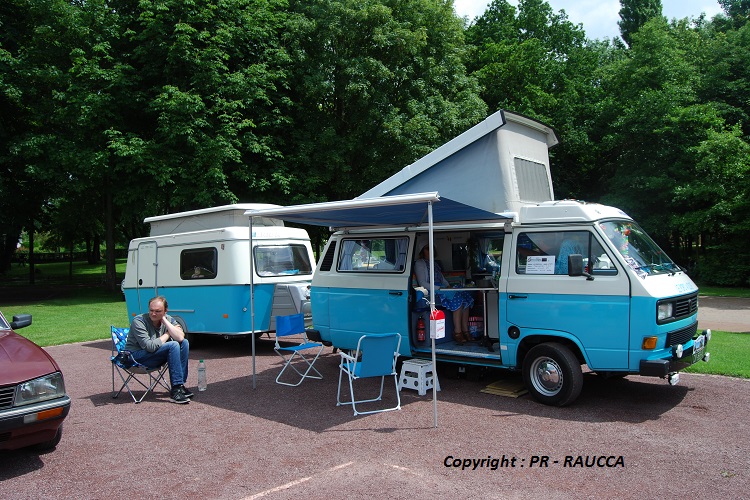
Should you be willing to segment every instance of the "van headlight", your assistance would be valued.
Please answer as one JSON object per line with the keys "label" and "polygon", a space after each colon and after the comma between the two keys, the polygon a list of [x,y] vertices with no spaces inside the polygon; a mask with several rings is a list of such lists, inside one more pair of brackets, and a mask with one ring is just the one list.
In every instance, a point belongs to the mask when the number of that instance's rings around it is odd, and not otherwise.
{"label": "van headlight", "polygon": [[673,302],[664,302],[657,305],[657,321],[663,321],[673,317]]}
{"label": "van headlight", "polygon": [[65,396],[65,388],[62,374],[58,372],[51,374],[19,384],[16,389],[14,406],[21,406],[59,398]]}

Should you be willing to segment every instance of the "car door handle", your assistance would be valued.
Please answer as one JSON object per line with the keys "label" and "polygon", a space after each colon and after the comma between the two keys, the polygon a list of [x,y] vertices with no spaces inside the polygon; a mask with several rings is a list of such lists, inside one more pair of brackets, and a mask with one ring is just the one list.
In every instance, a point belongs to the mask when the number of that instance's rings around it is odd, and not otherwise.
{"label": "car door handle", "polygon": [[512,294],[507,297],[510,299],[526,299],[527,297],[527,295],[514,295]]}
{"label": "car door handle", "polygon": [[396,291],[392,290],[388,292],[390,293],[388,294],[393,295],[399,296],[403,295],[403,292],[401,291]]}

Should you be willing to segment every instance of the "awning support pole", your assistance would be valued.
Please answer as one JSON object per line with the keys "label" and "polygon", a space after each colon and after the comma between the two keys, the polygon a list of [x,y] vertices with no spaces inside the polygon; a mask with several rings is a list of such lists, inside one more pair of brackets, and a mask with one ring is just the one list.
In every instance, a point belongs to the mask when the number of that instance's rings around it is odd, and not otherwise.
{"label": "awning support pole", "polygon": [[252,368],[252,388],[256,389],[256,364],[255,325],[254,296],[254,276],[253,253],[253,216],[250,214],[249,221],[249,262],[250,284],[250,299],[251,321],[251,346]]}
{"label": "awning support pole", "polygon": [[[430,259],[429,263],[430,273],[430,304],[431,316],[436,311],[435,292],[435,271],[433,237],[433,222],[432,201],[428,201],[428,235],[429,253]],[[432,334],[431,337],[432,362],[433,376],[433,385],[432,389],[433,395],[433,406],[434,428],[438,428],[437,401],[437,377],[436,354],[436,340]]]}

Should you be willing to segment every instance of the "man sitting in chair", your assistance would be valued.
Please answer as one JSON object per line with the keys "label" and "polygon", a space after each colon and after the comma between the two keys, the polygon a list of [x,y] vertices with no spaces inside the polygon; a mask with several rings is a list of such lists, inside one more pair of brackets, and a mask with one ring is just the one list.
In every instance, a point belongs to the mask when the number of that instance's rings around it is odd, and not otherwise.
{"label": "man sitting in chair", "polygon": [[126,343],[125,350],[129,350],[136,361],[148,367],[157,367],[167,363],[171,382],[170,401],[179,404],[186,404],[193,395],[184,385],[187,379],[188,371],[189,344],[181,327],[176,320],[167,314],[168,307],[166,298],[162,296],[156,296],[149,301],[149,312],[135,317],[132,321]]}

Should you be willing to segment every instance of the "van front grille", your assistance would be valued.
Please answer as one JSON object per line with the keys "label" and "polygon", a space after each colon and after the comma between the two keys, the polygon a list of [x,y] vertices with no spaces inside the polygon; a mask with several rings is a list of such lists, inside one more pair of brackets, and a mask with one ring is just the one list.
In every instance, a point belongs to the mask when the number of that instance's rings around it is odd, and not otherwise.
{"label": "van front grille", "polygon": [[680,299],[674,301],[674,312],[673,312],[675,319],[679,319],[690,316],[696,312],[698,308],[698,297],[697,293],[692,295],[679,298]]}
{"label": "van front grille", "polygon": [[670,332],[667,335],[666,347],[670,347],[674,345],[681,344],[685,344],[695,336],[697,329],[697,322],[688,327]]}

